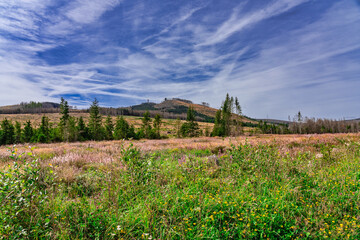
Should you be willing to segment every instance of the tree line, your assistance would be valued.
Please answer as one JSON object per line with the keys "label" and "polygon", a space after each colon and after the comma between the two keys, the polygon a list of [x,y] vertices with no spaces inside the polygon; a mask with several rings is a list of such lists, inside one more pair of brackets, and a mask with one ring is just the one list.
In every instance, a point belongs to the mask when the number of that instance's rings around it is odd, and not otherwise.
{"label": "tree line", "polygon": [[[0,145],[19,143],[32,143],[68,142],[94,140],[98,141],[105,140],[136,139],[154,139],[167,138],[161,134],[162,118],[160,114],[156,114],[152,119],[149,111],[144,112],[143,114],[141,127],[137,129],[126,121],[122,115],[117,117],[114,123],[110,114],[104,120],[97,99],[93,101],[89,109],[89,120],[87,125],[82,117],[77,118],[70,115],[70,107],[65,99],[61,98],[59,106],[61,117],[58,124],[50,122],[48,117],[43,116],[39,127],[35,128],[29,120],[23,125],[16,121],[14,125],[10,120],[4,119],[0,125]],[[196,118],[196,113],[191,105],[188,109],[186,116],[186,121],[182,123],[179,117],[175,123],[177,137],[219,136],[223,137],[228,136],[234,136],[243,134],[243,127],[246,126],[257,128],[261,133],[268,134],[299,134],[322,133],[342,133],[359,132],[360,128],[360,123],[345,121],[339,121],[323,119],[303,118],[300,112],[294,117],[293,122],[281,124],[272,124],[261,120],[258,124],[242,122],[242,111],[237,97],[230,97],[228,93],[220,108],[216,113],[215,122],[213,129],[206,128],[204,133],[200,128]],[[37,107],[36,102],[31,105]]]}
{"label": "tree line", "polygon": [[23,125],[16,121],[14,125],[10,120],[5,119],[1,122],[0,137],[0,145],[19,143],[33,143],[37,142],[41,143],[60,142],[68,142],[92,140],[98,141],[103,140],[137,139],[146,138],[156,139],[161,138],[160,131],[162,120],[160,115],[156,115],[153,123],[148,112],[143,115],[142,122],[142,128],[136,129],[125,120],[122,116],[118,116],[114,123],[111,116],[107,116],[104,122],[99,110],[98,101],[95,99],[89,109],[89,121],[87,125],[82,117],[77,118],[70,115],[70,108],[67,101],[62,98],[60,105],[61,118],[58,124],[51,123],[48,117],[43,116],[39,127],[35,128],[29,120]]}
{"label": "tree line", "polygon": [[319,133],[317,134],[326,133],[355,133],[360,131],[360,122],[354,121],[337,120],[325,119],[317,119],[313,118],[303,117],[300,111],[294,116],[293,120],[289,125],[289,131],[292,133],[302,134]]}
{"label": "tree line", "polygon": [[[46,102],[36,102],[33,101],[29,102],[22,102],[18,105],[0,108],[0,114],[20,114],[59,113],[60,111],[60,106],[58,103]],[[157,108],[150,109],[150,115],[153,119],[158,113],[162,118],[171,119],[175,119],[179,118],[182,120],[186,120],[187,117],[186,112],[188,107],[182,106],[176,106],[172,109],[169,109],[165,111],[161,109],[155,109]],[[105,115],[116,116],[120,115],[127,116],[143,116],[147,109],[133,109],[133,107],[121,107],[117,108],[109,107],[99,107],[100,114]],[[214,118],[200,113],[196,111],[196,120],[203,122],[214,122]],[[89,113],[89,109],[78,109],[75,107],[69,106],[71,112],[84,113]],[[179,99],[184,102],[191,103],[193,102],[187,100]]]}
{"label": "tree line", "polygon": [[336,133],[356,133],[360,131],[360,122],[354,121],[323,119],[319,118],[319,119],[303,117],[300,111],[293,117],[293,119],[287,123],[277,124],[272,124],[265,121],[260,121],[258,126],[262,133],[267,134],[313,134]]}
{"label": "tree line", "polygon": [[[136,139],[135,140],[144,138],[149,139],[158,139],[166,137],[161,135],[162,117],[158,113],[152,119],[148,110],[143,114],[141,127],[137,129],[126,121],[123,116],[117,116],[115,123],[109,114],[104,120],[100,111],[99,102],[95,99],[92,103],[89,109],[89,120],[87,125],[82,117],[77,118],[70,115],[70,108],[67,101],[61,98],[60,109],[61,118],[58,124],[51,123],[48,117],[44,115],[41,120],[39,127],[33,127],[31,121],[27,121],[23,126],[17,120],[14,125],[10,120],[5,118],[1,123],[0,136],[0,145],[20,143],[37,143],[68,142],[94,140],[96,141],[107,140]],[[196,137],[203,134],[198,125],[195,119],[195,112],[193,108],[189,106],[186,122],[182,123],[178,118],[176,124],[178,137]]]}

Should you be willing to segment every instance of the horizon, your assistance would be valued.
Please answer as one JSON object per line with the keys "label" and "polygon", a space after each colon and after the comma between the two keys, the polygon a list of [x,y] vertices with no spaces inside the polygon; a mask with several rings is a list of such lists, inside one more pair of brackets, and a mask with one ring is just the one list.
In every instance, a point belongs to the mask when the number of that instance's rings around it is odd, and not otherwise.
{"label": "horizon", "polygon": [[48,0],[10,1],[0,0],[0,105],[9,105],[32,101],[42,102],[47,101],[58,103],[62,96],[74,107],[87,108],[96,96],[102,107],[121,107],[139,104],[147,101],[159,103],[166,97],[187,99],[196,103],[207,102],[214,108],[219,108],[227,93],[239,99],[244,115],[258,119],[275,119],[284,120],[300,111],[305,116],[317,118],[342,119],[359,119],[360,96],[360,0],[325,1],[307,0],[272,0],[265,3],[261,1],[191,1],[147,2],[138,0],[68,1]]}
{"label": "horizon", "polygon": [[[105,106],[98,102],[99,106],[99,107],[104,108],[127,108],[139,105],[148,103],[159,104],[167,100],[174,100],[179,98],[166,98],[161,101],[157,102],[147,101],[139,103],[134,105],[120,106]],[[297,114],[291,116],[289,115],[287,119],[278,119],[266,117],[264,118],[258,118],[242,114],[241,115],[247,118],[257,120],[269,120],[290,122],[297,118],[298,116],[298,111]],[[303,118],[314,119],[325,119],[338,121],[349,120],[360,120],[360,117],[350,118],[342,118],[336,119],[319,117],[315,117],[302,115]],[[76,107],[78,106],[69,105],[70,109],[73,110],[88,110],[91,105],[91,101],[88,106]],[[25,104],[29,104],[32,102],[38,103],[35,101],[31,101],[27,102],[23,102],[18,104],[10,105],[0,105],[0,109],[2,107],[11,106],[15,106],[19,105],[23,103]],[[203,103],[209,104],[205,102],[198,103],[200,102],[192,102],[192,104],[199,105],[203,106]],[[59,102],[39,102],[42,103],[47,103],[60,104],[60,100]],[[219,108],[214,107],[210,105],[206,105],[206,107],[209,107],[215,109],[221,109],[221,107]],[[187,99],[179,99],[182,100],[188,101]],[[48,113],[38,113],[41,114],[50,114]],[[66,99],[63,100],[67,101]]]}

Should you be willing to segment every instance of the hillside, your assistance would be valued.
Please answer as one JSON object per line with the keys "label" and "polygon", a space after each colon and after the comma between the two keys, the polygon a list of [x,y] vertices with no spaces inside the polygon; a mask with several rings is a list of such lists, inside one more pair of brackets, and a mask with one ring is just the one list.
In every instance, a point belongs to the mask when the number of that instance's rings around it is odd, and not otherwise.
{"label": "hillside", "polygon": [[[213,122],[218,109],[210,107],[205,104],[195,104],[188,100],[182,99],[175,98],[171,99],[166,99],[162,102],[158,104],[149,102],[129,107],[131,111],[148,111],[151,113],[158,113],[162,114],[166,118],[178,118],[185,119],[189,107],[192,106],[196,113],[196,117],[198,121]],[[256,123],[257,122],[242,116],[234,115],[238,118],[240,118],[242,122]]]}
{"label": "hillside", "polygon": [[13,105],[4,106],[0,106],[0,114],[9,114],[30,113],[54,113],[59,112],[60,108],[60,104],[51,102],[34,102],[32,101],[28,103],[27,102],[23,102],[19,104]]}
{"label": "hillside", "polygon": [[[201,104],[197,104],[185,99],[174,98],[170,99],[166,99],[160,103],[147,102],[137,105],[127,107],[115,108],[110,108],[100,107],[101,114],[115,116],[119,115],[136,116],[142,116],[146,111],[150,112],[151,117],[153,117],[157,114],[159,114],[166,119],[175,119],[180,118],[181,120],[185,120],[189,106],[194,108],[197,121],[206,122],[213,122],[218,109],[212,108],[205,103]],[[0,114],[22,114],[45,113],[60,113],[60,104],[49,102],[31,102],[29,103],[24,103],[8,106],[0,106]],[[257,121],[243,116],[234,115],[232,115],[244,123],[257,123]],[[84,113],[88,112],[88,109],[76,110],[71,107],[71,112],[76,113]]]}

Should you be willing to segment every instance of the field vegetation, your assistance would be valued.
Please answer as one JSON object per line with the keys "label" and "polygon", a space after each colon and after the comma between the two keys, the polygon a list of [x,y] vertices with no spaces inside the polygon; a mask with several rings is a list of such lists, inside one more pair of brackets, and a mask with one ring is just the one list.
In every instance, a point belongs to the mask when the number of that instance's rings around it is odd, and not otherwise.
{"label": "field vegetation", "polygon": [[[11,120],[13,123],[18,122],[23,126],[25,125],[27,121],[31,121],[33,127],[39,127],[41,124],[41,120],[43,116],[47,117],[52,125],[55,126],[60,122],[61,114],[59,113],[46,113],[44,114],[40,113],[38,114],[0,114],[0,121],[3,121],[5,119]],[[161,129],[162,135],[176,136],[177,126],[176,127],[177,119],[162,119],[162,125]],[[128,123],[136,128],[141,128],[142,122],[142,117],[136,116],[122,116]],[[78,119],[82,117],[86,125],[88,123],[90,118],[89,113],[75,113],[71,112],[71,116],[72,116]],[[207,122],[198,122],[200,128],[204,133],[206,128],[212,129],[214,124]],[[117,116],[111,116],[112,121],[116,123]],[[180,120],[181,125],[186,120]],[[102,115],[103,119],[107,117],[106,115]]]}
{"label": "field vegetation", "polygon": [[360,134],[325,134],[321,135],[266,135],[250,137],[174,139],[127,141],[116,141],[34,144],[30,149],[26,144],[8,148],[2,147],[0,153],[0,239],[327,239],[358,239],[360,235]]}
{"label": "field vegetation", "polygon": [[[107,116],[102,115],[102,110],[96,98],[86,112],[73,112],[67,101],[62,98],[60,104],[50,103],[38,103],[34,102],[21,104],[22,109],[39,110],[56,108],[59,113],[50,113],[46,115],[34,114],[0,114],[0,145],[8,144],[29,143],[71,142],[93,140],[101,141],[106,140],[135,139],[158,139],[176,137],[182,137],[217,136],[221,137],[245,135],[252,135],[261,133],[270,134],[290,134],[295,133],[299,134],[320,133],[358,133],[360,128],[360,123],[355,120],[351,121],[338,121],[332,120],[303,118],[300,112],[294,117],[293,122],[287,122],[269,123],[262,121],[257,122],[243,116],[240,104],[237,97],[230,97],[228,93],[219,110],[212,109],[205,103],[201,105],[193,104],[189,101],[180,99],[166,100],[160,104],[146,103],[135,106],[143,113],[142,117],[124,116],[122,110],[110,108]],[[181,105],[181,113],[187,110],[186,121],[178,119],[163,119],[163,113],[174,110]],[[212,118],[215,123],[198,122],[199,114],[205,118]],[[17,105],[8,107],[16,109]],[[156,112],[149,112],[156,108]]]}
{"label": "field vegetation", "polygon": [[[185,121],[178,120],[163,120],[158,113],[153,120],[150,116],[150,112],[146,111],[142,118],[131,117],[127,118],[120,116],[113,117],[109,115],[105,118],[100,113],[100,108],[96,99],[91,106],[88,113],[85,118],[81,115],[77,117],[71,114],[68,102],[61,98],[60,109],[60,113],[52,116],[56,122],[52,122],[48,116],[42,115],[39,125],[34,119],[21,123],[24,121],[15,121],[15,124],[5,116],[1,122],[0,127],[0,145],[19,143],[32,143],[39,142],[43,143],[58,142],[70,142],[92,140],[100,141],[105,140],[134,139],[155,139],[168,138],[172,136],[183,137],[191,136],[192,137],[203,135],[207,136],[210,135],[211,124],[202,122],[201,124],[195,121],[195,114],[190,107],[188,113],[192,116]],[[33,117],[33,115],[29,115],[26,117]],[[23,115],[14,115],[18,117]]]}

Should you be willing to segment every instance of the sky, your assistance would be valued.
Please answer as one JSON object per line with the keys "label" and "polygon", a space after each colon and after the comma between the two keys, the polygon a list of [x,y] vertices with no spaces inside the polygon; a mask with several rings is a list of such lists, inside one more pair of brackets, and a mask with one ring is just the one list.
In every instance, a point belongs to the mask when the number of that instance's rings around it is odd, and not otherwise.
{"label": "sky", "polygon": [[172,0],[23,0],[0,0],[0,106],[32,101],[59,101],[62,96],[72,105],[81,108],[88,107],[95,96],[102,106],[122,107],[137,104],[147,101],[160,102],[165,98],[177,97],[191,100],[196,103],[207,102],[213,107],[219,108],[227,93],[238,98],[245,115],[256,118],[288,119],[299,111],[305,116],[320,118],[345,119],[360,118],[360,0]]}

